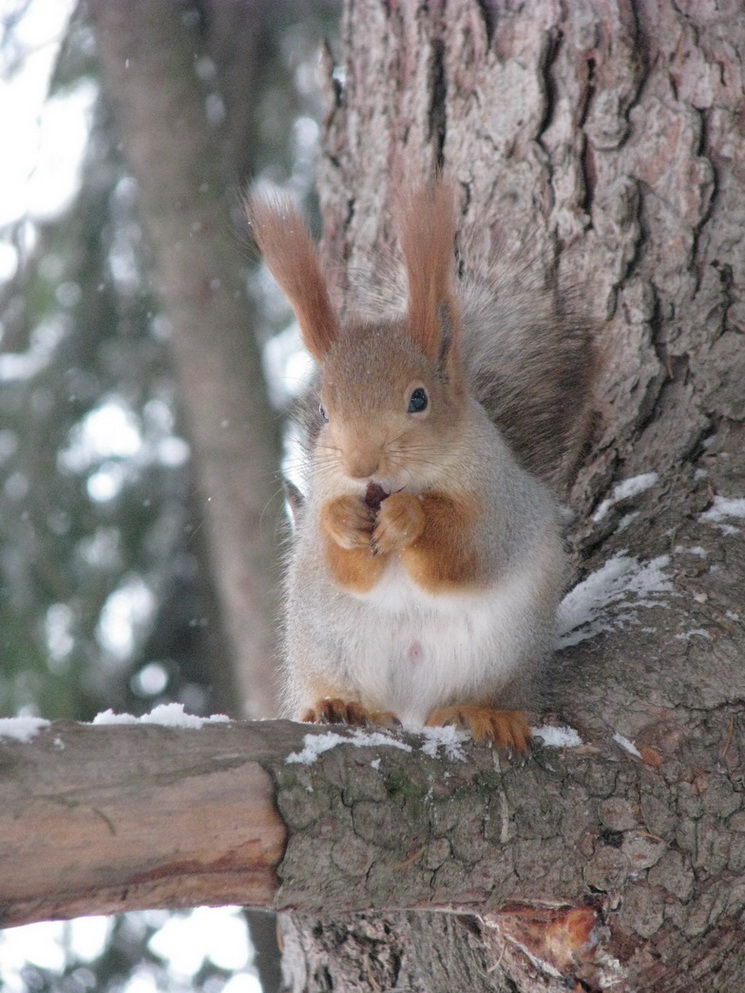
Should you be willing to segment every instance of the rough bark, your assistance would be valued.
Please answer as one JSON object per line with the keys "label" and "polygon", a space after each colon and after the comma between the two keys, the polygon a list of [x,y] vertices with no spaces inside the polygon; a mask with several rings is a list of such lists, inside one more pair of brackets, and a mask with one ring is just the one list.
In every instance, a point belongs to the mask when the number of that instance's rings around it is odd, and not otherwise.
{"label": "rough bark", "polygon": [[100,66],[108,97],[114,106],[125,154],[138,188],[141,216],[153,250],[156,288],[171,331],[172,351],[194,453],[211,554],[212,572],[247,714],[256,718],[277,714],[273,660],[278,521],[282,505],[278,474],[279,447],[275,420],[267,400],[251,310],[248,305],[238,240],[232,231],[227,190],[234,178],[222,172],[216,131],[209,125],[196,69],[194,43],[173,0],[142,0],[135,10],[115,0],[89,0]]}
{"label": "rough bark", "polygon": [[[744,494],[745,343],[741,286],[745,260],[743,89],[745,15],[735,2],[675,3],[670,0],[608,0],[587,2],[440,0],[425,5],[356,0],[346,8],[344,70],[328,80],[330,106],[319,180],[328,258],[357,271],[391,238],[388,210],[401,176],[425,177],[441,164],[460,186],[464,226],[477,248],[495,236],[526,241],[538,260],[554,258],[561,283],[597,320],[604,361],[594,438],[571,495],[577,580],[603,569],[626,570],[626,591],[606,589],[601,631],[560,652],[555,669],[558,707],[585,739],[607,741],[618,733],[634,742],[646,764],[632,780],[604,750],[585,760],[596,783],[577,786],[576,772],[558,768],[556,790],[535,781],[533,765],[516,772],[515,792],[536,793],[534,819],[514,821],[510,861],[528,884],[521,897],[538,909],[546,902],[599,906],[604,925],[593,954],[621,966],[589,970],[583,952],[555,976],[515,949],[525,926],[463,930],[446,917],[286,920],[286,970],[293,989],[559,989],[567,978],[588,989],[739,990],[745,963],[740,941],[745,891],[740,743],[745,685],[742,590],[745,549],[741,523]],[[569,824],[582,823],[590,796],[597,797],[599,830],[566,834],[562,800],[576,798]],[[616,483],[654,471],[655,484],[631,497],[613,496]],[[636,576],[662,570],[656,593],[633,593]],[[654,857],[633,854],[638,842],[661,846]],[[714,836],[724,824],[736,831],[724,846]],[[494,946],[499,933],[515,941]]]}

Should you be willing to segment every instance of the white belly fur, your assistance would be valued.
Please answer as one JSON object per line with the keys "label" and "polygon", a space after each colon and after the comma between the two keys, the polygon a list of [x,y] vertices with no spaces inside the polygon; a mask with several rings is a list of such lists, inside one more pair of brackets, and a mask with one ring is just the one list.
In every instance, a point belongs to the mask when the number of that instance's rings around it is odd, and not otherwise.
{"label": "white belly fur", "polygon": [[425,592],[412,581],[400,563],[394,560],[372,592],[354,597],[354,644],[350,643],[350,629],[345,630],[346,664],[351,667],[348,672],[363,701],[374,701],[379,708],[394,711],[406,726],[421,726],[432,710],[457,698],[464,700],[498,690],[526,660],[526,652],[536,653],[536,626],[541,627],[541,619],[536,617],[538,575],[525,571],[508,576],[488,589],[474,592],[435,595]]}

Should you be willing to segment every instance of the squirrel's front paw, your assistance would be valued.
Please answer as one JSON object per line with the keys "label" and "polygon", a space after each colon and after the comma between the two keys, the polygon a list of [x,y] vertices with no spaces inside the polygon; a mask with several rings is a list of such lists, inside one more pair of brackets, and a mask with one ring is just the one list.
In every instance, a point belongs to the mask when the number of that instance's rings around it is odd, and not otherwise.
{"label": "squirrel's front paw", "polygon": [[378,512],[372,537],[372,547],[374,552],[390,552],[410,546],[422,534],[425,524],[425,516],[420,499],[404,491],[398,491],[389,495],[382,503]]}
{"label": "squirrel's front paw", "polygon": [[321,511],[321,522],[323,527],[336,544],[346,549],[369,548],[375,523],[375,514],[363,500],[353,496],[342,496],[326,504]]}

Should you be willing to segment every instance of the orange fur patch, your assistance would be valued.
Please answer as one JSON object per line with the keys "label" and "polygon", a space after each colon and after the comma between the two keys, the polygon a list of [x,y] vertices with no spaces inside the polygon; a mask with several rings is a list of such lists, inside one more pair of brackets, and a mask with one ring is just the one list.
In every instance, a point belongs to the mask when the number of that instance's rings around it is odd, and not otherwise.
{"label": "orange fur patch", "polygon": [[474,525],[478,517],[477,510],[474,502],[465,497],[454,498],[441,493],[431,492],[422,495],[421,502],[425,517],[425,525],[422,534],[410,547],[401,551],[401,558],[408,573],[415,582],[427,591],[434,593],[465,589],[479,585],[482,580],[482,570],[480,557],[474,545]]}
{"label": "orange fur patch", "polygon": [[376,554],[372,542],[375,515],[363,501],[354,496],[344,496],[326,503],[321,510],[320,522],[326,536],[325,545],[325,555],[326,563],[335,581],[342,589],[359,593],[368,592],[378,582],[388,560],[388,554]]}
{"label": "orange fur patch", "polygon": [[361,548],[347,549],[340,546],[329,537],[326,541],[325,553],[326,563],[334,580],[341,588],[351,592],[362,593],[369,592],[380,579],[390,556],[382,553],[375,556],[370,548]]}

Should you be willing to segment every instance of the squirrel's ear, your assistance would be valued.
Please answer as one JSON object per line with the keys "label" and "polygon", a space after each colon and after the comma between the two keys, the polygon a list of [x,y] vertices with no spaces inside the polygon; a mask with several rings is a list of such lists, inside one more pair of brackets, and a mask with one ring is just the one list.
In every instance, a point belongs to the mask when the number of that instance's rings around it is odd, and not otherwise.
{"label": "squirrel's ear", "polygon": [[450,355],[460,334],[460,314],[454,282],[454,239],[456,234],[453,191],[449,184],[440,177],[429,185],[413,189],[398,200],[399,237],[408,281],[408,321],[411,335],[427,356],[445,362]]}
{"label": "squirrel's ear", "polygon": [[330,301],[327,285],[321,270],[316,247],[303,217],[289,198],[277,195],[269,196],[253,192],[249,197],[246,207],[249,225],[267,266],[287,297],[299,322],[303,340],[311,355],[319,362],[323,361],[329,349],[338,336],[338,320]]}

